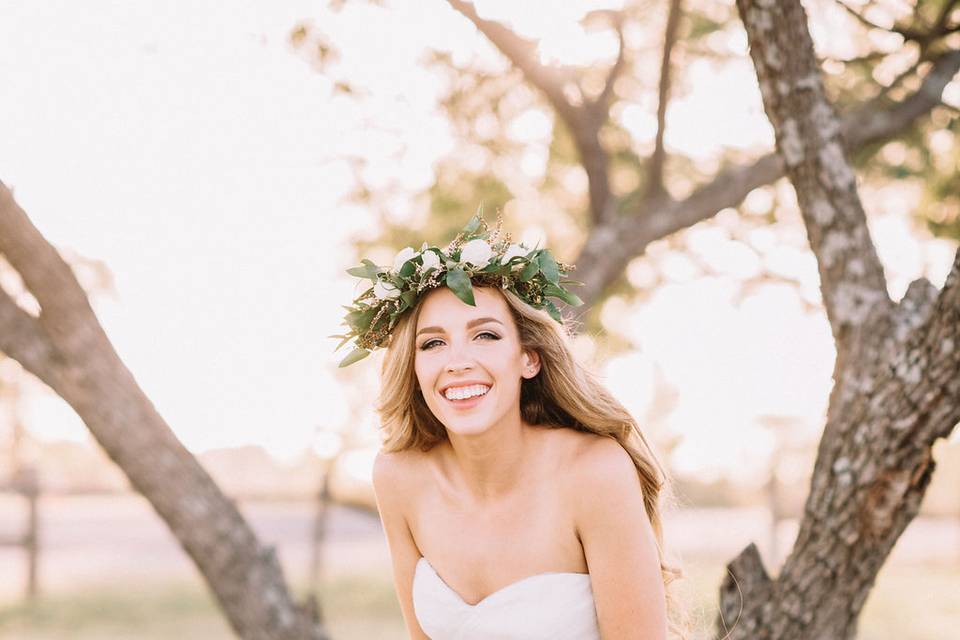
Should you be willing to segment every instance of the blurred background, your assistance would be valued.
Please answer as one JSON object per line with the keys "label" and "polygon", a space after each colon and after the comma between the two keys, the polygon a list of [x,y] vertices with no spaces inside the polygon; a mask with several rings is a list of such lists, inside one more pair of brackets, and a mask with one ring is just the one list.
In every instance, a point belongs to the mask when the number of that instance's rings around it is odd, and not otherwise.
{"label": "blurred background", "polygon": [[[115,348],[172,429],[278,553],[294,591],[317,589],[334,638],[405,638],[369,478],[380,435],[373,408],[380,354],[342,371],[334,348],[343,310],[363,286],[344,272],[365,256],[385,265],[402,246],[447,242],[482,202],[490,220],[498,207],[515,239],[546,242],[564,262],[572,261],[587,236],[587,180],[568,133],[546,101],[470,22],[443,1],[115,3],[4,1],[0,31],[0,175],[39,229],[71,262]],[[789,182],[784,179],[753,189],[740,204],[649,245],[606,294],[581,316],[575,348],[640,422],[675,479],[678,502],[666,512],[666,539],[689,576],[681,586],[701,629],[712,627],[725,563],[754,541],[773,574],[792,545],[827,408],[835,346],[820,301],[817,269]],[[133,491],[65,402],[0,353],[0,639],[232,637],[194,567],[147,503]],[[618,40],[606,17],[621,10],[631,67],[617,82],[603,141],[611,151],[611,188],[624,201],[643,188],[643,163],[657,142],[658,83],[668,2],[613,0],[555,2],[476,0],[477,11],[535,42],[539,63],[601,82],[617,56]],[[711,0],[688,7],[678,28],[662,146],[669,152],[663,186],[681,199],[721,170],[768,154],[774,144],[733,0]],[[942,286],[960,235],[958,115],[960,83],[955,77],[937,106],[902,137],[854,154],[869,223],[895,301],[918,276]],[[860,638],[941,639],[960,620],[960,443],[956,433],[933,450],[938,466],[921,512],[892,553],[864,610]],[[894,100],[917,87],[918,48],[882,26],[940,10],[946,2],[805,2],[830,93],[841,110],[884,92]],[[16,275],[0,263],[0,282],[15,288]]]}

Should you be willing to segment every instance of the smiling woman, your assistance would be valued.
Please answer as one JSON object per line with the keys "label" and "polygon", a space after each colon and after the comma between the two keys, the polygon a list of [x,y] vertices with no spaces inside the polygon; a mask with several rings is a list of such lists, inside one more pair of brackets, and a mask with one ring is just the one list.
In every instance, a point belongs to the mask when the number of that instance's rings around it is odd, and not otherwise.
{"label": "smiling woman", "polygon": [[[456,286],[435,286],[413,299],[408,312],[399,315],[386,337],[378,408],[386,441],[374,464],[374,487],[391,554],[395,586],[411,638],[505,639],[566,638],[573,640],[686,637],[686,628],[666,586],[681,573],[665,561],[659,502],[668,479],[635,420],[589,371],[573,358],[568,335],[554,315],[514,292],[510,281],[471,276],[468,299]],[[495,256],[486,254],[473,267],[483,270]],[[456,255],[441,264],[454,269],[464,256]]]}

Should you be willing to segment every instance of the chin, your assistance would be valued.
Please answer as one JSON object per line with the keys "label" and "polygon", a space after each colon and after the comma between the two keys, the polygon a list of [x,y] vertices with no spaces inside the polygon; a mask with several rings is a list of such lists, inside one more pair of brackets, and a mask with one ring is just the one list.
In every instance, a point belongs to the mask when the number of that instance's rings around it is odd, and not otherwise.
{"label": "chin", "polygon": [[445,422],[444,425],[448,432],[463,436],[480,434],[486,432],[492,426],[490,422],[485,420],[481,421],[477,421],[458,419],[454,418]]}

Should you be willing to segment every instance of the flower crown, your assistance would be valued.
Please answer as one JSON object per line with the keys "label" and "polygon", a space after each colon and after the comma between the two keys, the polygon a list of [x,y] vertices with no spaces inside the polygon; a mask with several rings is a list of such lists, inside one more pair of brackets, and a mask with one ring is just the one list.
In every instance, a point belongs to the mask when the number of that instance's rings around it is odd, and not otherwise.
{"label": "flower crown", "polygon": [[480,208],[445,250],[423,244],[419,252],[408,246],[397,253],[391,268],[378,266],[368,259],[362,259],[362,265],[346,270],[351,275],[371,280],[374,284],[359,296],[347,310],[344,323],[350,329],[346,334],[329,337],[342,339],[335,350],[340,349],[348,340],[355,339],[354,349],[340,362],[339,367],[345,367],[367,356],[372,350],[383,346],[401,315],[413,306],[424,292],[445,284],[464,303],[476,306],[471,284],[498,286],[515,294],[535,309],[546,309],[552,318],[563,325],[563,318],[558,308],[548,297],[556,298],[572,306],[582,306],[580,298],[563,288],[563,284],[584,284],[573,280],[561,280],[574,266],[557,262],[548,249],[529,248],[521,244],[511,243],[510,234],[501,234],[502,218],[499,212],[495,231],[489,231]]}

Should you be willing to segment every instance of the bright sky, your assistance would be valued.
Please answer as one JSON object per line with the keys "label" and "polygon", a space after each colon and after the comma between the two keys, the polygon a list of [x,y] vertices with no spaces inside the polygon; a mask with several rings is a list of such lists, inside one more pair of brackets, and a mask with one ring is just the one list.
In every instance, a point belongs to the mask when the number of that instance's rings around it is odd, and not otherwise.
{"label": "bright sky", "polygon": [[[374,440],[373,415],[351,416],[347,400],[372,404],[374,361],[346,388],[328,334],[341,332],[342,307],[355,295],[346,240],[351,232],[372,232],[372,220],[363,210],[336,205],[352,179],[342,154],[363,154],[372,159],[367,179],[399,179],[411,190],[429,184],[431,162],[452,144],[433,105],[439,81],[415,63],[425,41],[463,56],[485,43],[442,2],[405,2],[387,20],[379,9],[349,8],[337,17],[326,14],[321,2],[201,2],[161,5],[145,2],[21,2],[7,2],[0,26],[0,68],[6,98],[0,102],[0,176],[48,240],[108,264],[116,280],[116,296],[96,299],[97,313],[124,361],[181,439],[194,451],[256,442],[282,458],[311,446],[317,426],[339,429],[359,419]],[[697,229],[705,257],[731,269],[730,275],[712,280],[695,278],[681,257],[664,258],[673,280],[642,307],[620,310],[618,327],[639,343],[640,351],[605,364],[609,385],[637,415],[647,408],[655,364],[681,392],[680,405],[667,421],[670,429],[685,436],[674,462],[686,472],[749,474],[771,447],[757,417],[767,413],[794,416],[813,433],[819,428],[830,383],[833,349],[825,319],[802,314],[797,293],[781,287],[764,289],[737,309],[728,301],[732,280],[756,268],[720,227]],[[695,155],[725,145],[768,147],[771,142],[746,62],[721,71],[700,64],[689,69],[688,93],[671,108],[667,144]],[[892,288],[902,293],[908,279],[928,272],[940,286],[952,246],[918,239],[902,215],[911,204],[895,193],[875,200],[891,210],[874,222],[882,256],[899,264]],[[351,78],[376,89],[364,108],[331,93],[331,84],[289,46],[289,30],[307,18],[345,42],[378,42],[378,49],[353,47],[342,63]],[[541,51],[544,60],[561,58],[570,37],[584,37],[586,57],[602,55],[607,44],[579,35],[571,24],[587,6],[614,6],[618,3],[497,2],[479,3],[493,15],[514,15],[524,33],[547,35]],[[87,439],[85,428],[62,401],[35,393],[24,410],[31,428],[41,439]],[[803,249],[783,249],[775,240],[768,258],[815,286],[815,267]],[[623,123],[640,137],[650,135],[648,109],[626,109]],[[402,163],[388,157],[396,140],[378,130],[392,130],[407,143]],[[694,105],[705,94],[712,96],[709,119]],[[547,135],[534,113],[530,127]],[[378,127],[361,129],[371,116]]]}

